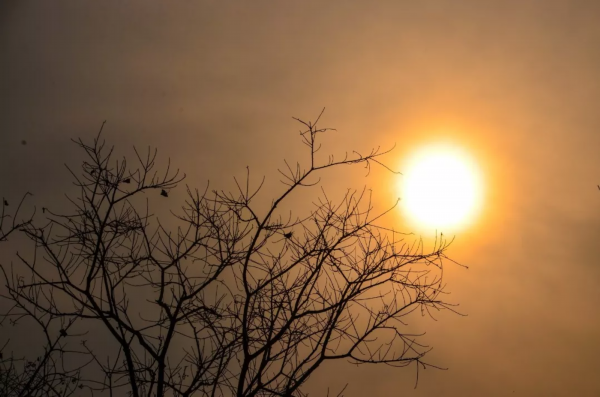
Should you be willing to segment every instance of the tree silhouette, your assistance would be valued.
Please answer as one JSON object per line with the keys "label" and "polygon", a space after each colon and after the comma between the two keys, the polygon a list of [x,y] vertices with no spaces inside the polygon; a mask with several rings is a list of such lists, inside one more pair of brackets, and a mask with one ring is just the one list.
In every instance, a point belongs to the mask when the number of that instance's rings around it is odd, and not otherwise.
{"label": "tree silhouette", "polygon": [[175,188],[185,178],[168,166],[163,174],[155,171],[156,149],[142,156],[136,149],[136,165],[131,167],[125,158],[113,162],[113,151],[101,139],[102,129],[90,145],[81,140],[73,141],[87,156],[78,174],[70,169],[79,193],[70,199],[71,212],[63,214],[44,207],[44,221],[26,221],[11,230],[24,234],[34,247],[28,254],[17,253],[17,265],[2,264],[4,308],[2,325],[35,327],[39,332],[39,352],[33,360],[9,355],[6,343],[0,357],[0,394],[10,396],[125,395],[137,396],[304,396],[303,385],[325,361],[345,359],[358,364],[416,365],[417,371],[432,365],[422,361],[429,349],[418,342],[418,336],[403,331],[405,317],[416,310],[426,315],[431,310],[452,309],[443,299],[442,269],[448,244],[440,237],[432,251],[424,252],[421,242],[405,242],[406,235],[377,225],[387,211],[374,214],[369,190],[347,191],[341,200],[333,202],[322,188],[307,215],[300,217],[284,216],[282,208],[292,192],[318,186],[321,171],[343,165],[386,166],[378,160],[387,151],[374,150],[365,156],[355,152],[338,161],[331,156],[319,163],[317,137],[330,129],[317,127],[317,122],[302,122],[301,140],[308,148],[308,163],[280,170],[285,188],[264,211],[255,203],[262,184],[252,189],[249,171],[245,183],[236,182],[237,192],[188,190],[185,204],[166,224],[150,213],[150,200]]}

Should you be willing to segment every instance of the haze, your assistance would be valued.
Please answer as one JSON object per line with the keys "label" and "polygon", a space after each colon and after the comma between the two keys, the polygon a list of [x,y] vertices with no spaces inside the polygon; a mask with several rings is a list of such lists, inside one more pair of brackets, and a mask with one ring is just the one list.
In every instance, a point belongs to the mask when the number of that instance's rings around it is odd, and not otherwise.
{"label": "haze", "polygon": [[[233,188],[232,176],[244,176],[248,164],[257,180],[266,174],[265,197],[280,188],[275,171],[286,159],[294,161],[305,155],[292,116],[311,121],[326,106],[323,125],[337,129],[325,143],[322,151],[336,153],[397,145],[386,162],[394,168],[418,146],[447,140],[457,142],[480,161],[486,184],[486,200],[477,223],[457,234],[448,256],[469,266],[469,270],[451,266],[446,273],[450,298],[468,318],[445,313],[436,322],[426,319],[410,323],[415,330],[428,332],[424,340],[434,347],[428,361],[451,369],[421,371],[418,389],[414,390],[414,368],[326,366],[310,380],[311,395],[324,395],[327,387],[338,391],[349,381],[345,396],[600,396],[600,320],[598,308],[600,301],[600,190],[600,111],[600,3],[592,0],[314,1],[42,1],[4,0],[0,5],[0,193],[14,202],[28,190],[52,205],[71,187],[64,163],[76,166],[80,160],[68,138],[92,138],[106,119],[105,138],[126,153],[133,145],[158,147],[160,155],[188,174],[187,184],[203,188],[208,180],[222,188]],[[365,179],[364,170],[347,170],[327,181],[330,191],[365,185],[373,189],[379,209],[393,204],[397,196],[395,176],[379,168]],[[173,204],[185,193],[172,193]],[[399,215],[396,227],[405,227]]]}

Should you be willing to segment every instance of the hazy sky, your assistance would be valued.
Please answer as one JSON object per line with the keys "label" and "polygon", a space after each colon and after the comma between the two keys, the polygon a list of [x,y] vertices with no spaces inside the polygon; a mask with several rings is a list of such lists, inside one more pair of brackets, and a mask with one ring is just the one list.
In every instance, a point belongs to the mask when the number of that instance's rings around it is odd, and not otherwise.
{"label": "hazy sky", "polygon": [[[438,323],[428,320],[412,322],[418,330],[428,331],[425,341],[434,347],[429,361],[451,368],[447,371],[428,370],[421,374],[418,390],[413,390],[414,367],[400,370],[382,367],[327,366],[311,380],[310,389],[321,395],[328,384],[336,391],[350,381],[346,396],[600,396],[600,316],[600,193],[596,186],[600,181],[600,6],[597,0],[243,1],[43,1],[3,0],[0,4],[0,193],[14,201],[26,190],[50,202],[62,196],[70,182],[62,163],[78,164],[69,137],[91,138],[106,119],[105,137],[126,152],[133,145],[158,147],[161,153],[189,175],[187,183],[201,188],[208,179],[224,188],[232,187],[231,176],[244,174],[248,164],[255,175],[271,177],[284,158],[294,161],[304,154],[292,116],[312,120],[325,106],[324,124],[339,129],[323,150],[334,153],[398,145],[387,161],[394,166],[422,144],[448,139],[465,147],[480,164],[487,186],[483,213],[472,228],[459,233],[448,255],[471,267],[447,269],[449,296],[468,317],[440,314]],[[395,177],[378,169],[370,176],[344,169],[331,180],[332,189],[359,184],[373,188],[382,206],[395,202]],[[279,188],[274,177],[268,183],[265,197]]]}

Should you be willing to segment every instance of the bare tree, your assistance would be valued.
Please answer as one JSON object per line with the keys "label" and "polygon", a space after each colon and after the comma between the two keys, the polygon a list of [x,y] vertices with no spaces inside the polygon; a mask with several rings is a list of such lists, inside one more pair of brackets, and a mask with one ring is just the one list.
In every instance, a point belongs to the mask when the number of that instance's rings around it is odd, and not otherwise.
{"label": "bare tree", "polygon": [[338,161],[331,155],[322,163],[318,158],[318,137],[330,129],[317,127],[317,122],[302,122],[301,140],[308,148],[307,164],[288,165],[280,170],[285,188],[264,211],[255,203],[262,184],[253,189],[249,174],[234,192],[187,189],[187,201],[168,223],[161,222],[149,210],[150,200],[169,200],[168,193],[185,178],[168,166],[163,174],[155,171],[156,151],[136,152],[136,165],[131,167],[125,158],[113,162],[113,151],[101,139],[102,128],[92,144],[74,141],[87,157],[79,173],[70,170],[80,194],[69,199],[73,211],[64,215],[44,208],[44,223],[23,223],[19,228],[36,247],[30,254],[17,253],[17,266],[1,265],[5,283],[2,297],[12,306],[2,317],[3,322],[35,324],[45,337],[40,358],[25,361],[24,368],[10,372],[21,377],[3,389],[6,396],[97,394],[144,396],[304,396],[303,385],[324,361],[345,359],[358,364],[417,365],[417,370],[432,365],[422,361],[429,349],[418,342],[418,335],[406,333],[404,318],[417,309],[422,313],[451,308],[443,299],[442,269],[448,244],[440,237],[433,250],[425,252],[419,240],[407,243],[405,235],[378,225],[386,212],[374,214],[369,190],[347,191],[340,201],[329,199],[323,188],[304,216],[285,215],[284,207],[292,192],[317,187],[322,170],[344,165],[385,166],[380,159],[387,151],[374,150],[364,156],[356,152]]}

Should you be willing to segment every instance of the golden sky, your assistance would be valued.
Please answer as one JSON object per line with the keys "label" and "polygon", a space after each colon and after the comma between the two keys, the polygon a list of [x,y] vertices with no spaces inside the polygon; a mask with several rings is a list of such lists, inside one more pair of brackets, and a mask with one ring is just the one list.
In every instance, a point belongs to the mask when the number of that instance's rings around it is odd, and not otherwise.
{"label": "golden sky", "polygon": [[[292,116],[312,120],[326,107],[323,124],[338,130],[325,140],[324,151],[336,153],[397,145],[385,162],[400,171],[403,159],[425,144],[450,140],[465,149],[480,166],[486,189],[481,214],[470,228],[459,231],[448,255],[470,268],[448,267],[449,298],[469,317],[441,314],[438,321],[413,320],[411,328],[428,332],[425,341],[434,347],[429,360],[450,370],[421,372],[418,390],[414,390],[414,368],[326,366],[312,378],[309,389],[321,394],[328,384],[336,391],[350,381],[346,396],[600,396],[600,311],[600,192],[596,186],[600,181],[600,2],[595,0],[245,1],[43,1],[3,0],[0,5],[0,192],[13,200],[27,190],[49,201],[60,199],[71,183],[62,163],[78,164],[68,138],[91,138],[106,119],[105,137],[122,148],[154,146],[188,175],[187,183],[201,188],[208,179],[219,187],[234,188],[232,176],[243,176],[248,164],[256,178],[268,176],[264,197],[277,192],[276,167],[305,155]],[[365,179],[363,170],[342,169],[328,181],[330,190],[366,185],[372,189],[380,209],[395,203],[398,177],[377,168]]]}

